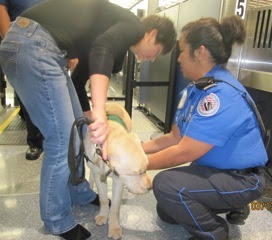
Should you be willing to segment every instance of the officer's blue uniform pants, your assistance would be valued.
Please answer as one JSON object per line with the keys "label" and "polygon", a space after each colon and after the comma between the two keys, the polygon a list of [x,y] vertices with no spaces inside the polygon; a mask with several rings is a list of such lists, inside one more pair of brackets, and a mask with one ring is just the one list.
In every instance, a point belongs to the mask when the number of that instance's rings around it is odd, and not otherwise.
{"label": "officer's blue uniform pants", "polygon": [[261,172],[257,174],[251,173],[248,174],[233,170],[223,170],[207,167],[192,165],[185,167],[181,167],[160,172],[154,179],[153,184],[153,188],[154,194],[158,202],[158,206],[172,218],[186,229],[190,233],[198,239],[203,239],[224,240],[228,239],[228,226],[226,221],[215,213],[218,212],[227,212],[233,209],[242,208],[259,197],[263,193],[265,185],[265,178]]}

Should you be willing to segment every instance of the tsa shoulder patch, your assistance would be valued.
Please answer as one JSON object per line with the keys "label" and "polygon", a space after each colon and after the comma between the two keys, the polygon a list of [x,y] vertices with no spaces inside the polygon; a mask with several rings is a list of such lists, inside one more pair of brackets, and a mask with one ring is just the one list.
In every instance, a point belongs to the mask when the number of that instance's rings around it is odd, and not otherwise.
{"label": "tsa shoulder patch", "polygon": [[220,101],[217,95],[213,93],[211,93],[199,101],[197,108],[197,112],[202,116],[211,116],[215,114],[218,110],[220,106]]}

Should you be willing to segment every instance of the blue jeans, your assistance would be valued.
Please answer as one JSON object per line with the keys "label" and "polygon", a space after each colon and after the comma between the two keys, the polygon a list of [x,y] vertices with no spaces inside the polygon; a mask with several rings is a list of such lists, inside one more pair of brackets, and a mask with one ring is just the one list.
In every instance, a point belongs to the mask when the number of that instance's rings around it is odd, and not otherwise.
{"label": "blue jeans", "polygon": [[72,81],[67,72],[66,67],[67,63],[66,52],[59,49],[54,40],[47,31],[42,28],[37,22],[27,19],[17,18],[0,46],[0,64],[10,83],[14,88],[25,106],[33,122],[40,130],[44,137],[43,147],[44,151],[44,156],[41,173],[40,196],[40,207],[41,217],[47,229],[54,234],[59,234],[70,230],[77,224],[71,212],[72,205],[82,205],[94,200],[97,194],[90,189],[87,181],[77,186],[72,186],[69,182],[69,176],[70,172],[67,159],[69,138],[72,124],[76,118],[84,116],[75,90]]}

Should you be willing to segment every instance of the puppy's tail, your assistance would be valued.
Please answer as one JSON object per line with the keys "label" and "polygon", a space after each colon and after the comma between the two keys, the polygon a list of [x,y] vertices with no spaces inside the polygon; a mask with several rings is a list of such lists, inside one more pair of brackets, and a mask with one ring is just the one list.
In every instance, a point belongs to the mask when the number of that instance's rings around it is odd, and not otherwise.
{"label": "puppy's tail", "polygon": [[131,132],[132,126],[131,118],[127,112],[124,107],[123,108],[120,104],[114,103],[107,103],[106,106],[106,114],[109,115],[115,115],[122,119],[122,120],[125,124],[128,131],[129,132]]}

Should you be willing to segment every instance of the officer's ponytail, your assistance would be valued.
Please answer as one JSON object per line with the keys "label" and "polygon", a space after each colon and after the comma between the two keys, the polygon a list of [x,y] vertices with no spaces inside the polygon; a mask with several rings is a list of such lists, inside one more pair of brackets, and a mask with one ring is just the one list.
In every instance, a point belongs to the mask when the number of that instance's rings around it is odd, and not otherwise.
{"label": "officer's ponytail", "polygon": [[224,43],[225,43],[227,59],[231,56],[232,49],[232,45],[235,43],[241,44],[244,42],[245,38],[245,29],[243,21],[240,17],[236,16],[232,16],[230,17],[226,17],[222,19],[220,26],[220,31],[223,37]]}

